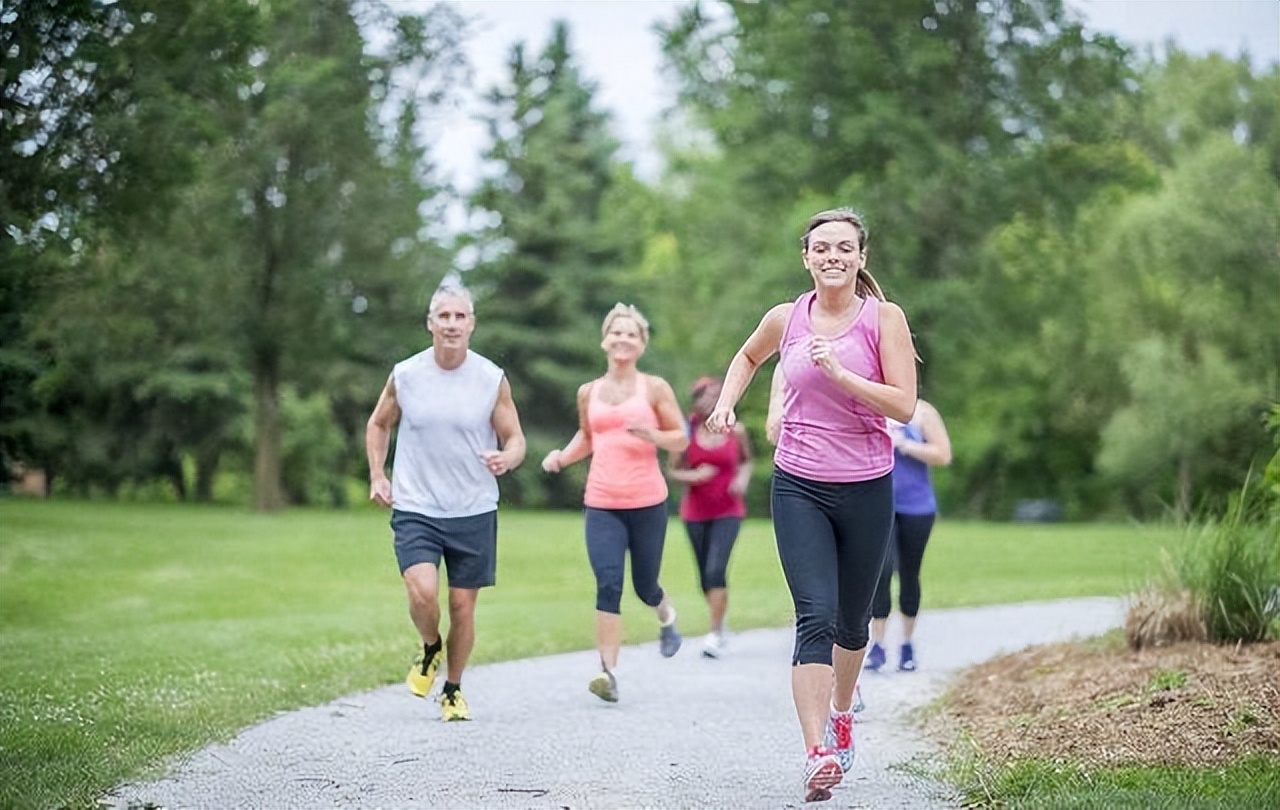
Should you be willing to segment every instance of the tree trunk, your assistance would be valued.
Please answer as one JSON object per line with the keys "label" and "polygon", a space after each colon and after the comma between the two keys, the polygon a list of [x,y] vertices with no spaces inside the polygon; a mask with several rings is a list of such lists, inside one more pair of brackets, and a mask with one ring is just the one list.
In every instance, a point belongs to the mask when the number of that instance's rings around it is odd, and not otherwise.
{"label": "tree trunk", "polygon": [[1192,487],[1192,463],[1189,455],[1183,455],[1178,461],[1177,490],[1176,503],[1175,507],[1177,516],[1180,520],[1187,518],[1190,512],[1190,506]]}
{"label": "tree trunk", "polygon": [[254,508],[259,511],[274,511],[282,508],[284,504],[281,476],[281,458],[282,430],[280,412],[278,376],[272,363],[260,363],[254,370],[255,406],[255,427]]}
{"label": "tree trunk", "polygon": [[213,501],[214,482],[220,458],[220,451],[216,446],[197,453],[195,461],[196,467],[195,472],[194,497],[197,502],[206,503]]}

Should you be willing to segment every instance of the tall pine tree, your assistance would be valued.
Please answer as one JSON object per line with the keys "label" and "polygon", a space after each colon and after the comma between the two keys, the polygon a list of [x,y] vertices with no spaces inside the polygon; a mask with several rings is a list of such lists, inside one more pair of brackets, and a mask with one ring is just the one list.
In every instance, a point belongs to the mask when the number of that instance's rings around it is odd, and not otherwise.
{"label": "tall pine tree", "polygon": [[[475,346],[507,371],[530,443],[531,458],[568,440],[577,426],[575,395],[578,385],[602,373],[599,326],[606,311],[624,294],[626,273],[637,261],[641,230],[611,227],[607,210],[614,190],[629,170],[615,159],[618,144],[609,131],[609,115],[594,108],[595,85],[580,74],[571,53],[567,25],[557,22],[542,54],[530,59],[523,42],[513,47],[509,61],[510,83],[489,92],[488,128],[494,143],[485,155],[495,173],[483,182],[470,200],[473,207],[487,213],[492,225],[479,233],[475,247],[480,260],[465,278],[480,298]],[[568,505],[579,501],[575,478],[547,480],[528,473],[515,479],[511,497],[528,504]]]}

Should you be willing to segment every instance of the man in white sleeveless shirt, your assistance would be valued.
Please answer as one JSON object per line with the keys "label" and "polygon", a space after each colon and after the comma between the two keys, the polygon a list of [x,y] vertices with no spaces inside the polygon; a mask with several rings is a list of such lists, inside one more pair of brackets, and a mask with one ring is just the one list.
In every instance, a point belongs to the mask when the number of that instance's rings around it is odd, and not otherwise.
{"label": "man in white sleeveless shirt", "polygon": [[[424,649],[405,680],[413,693],[425,698],[431,690],[443,657],[447,671],[439,703],[444,720],[469,720],[470,712],[459,685],[475,641],[474,612],[479,589],[495,582],[498,487],[496,477],[521,465],[527,448],[508,381],[501,368],[468,348],[474,328],[474,305],[467,289],[452,284],[438,289],[431,299],[426,322],[433,346],[395,365],[366,427],[366,447],[370,470],[370,500],[391,510],[395,552],[408,595],[410,616],[421,637]],[[440,637],[439,570],[442,559],[449,579],[449,629],[447,643]],[[391,479],[385,473],[392,428],[397,438]]]}

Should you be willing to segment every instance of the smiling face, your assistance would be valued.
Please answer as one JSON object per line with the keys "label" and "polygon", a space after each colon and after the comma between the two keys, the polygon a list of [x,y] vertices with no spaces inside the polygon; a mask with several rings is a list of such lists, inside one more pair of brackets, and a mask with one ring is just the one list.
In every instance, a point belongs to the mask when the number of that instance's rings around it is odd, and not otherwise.
{"label": "smiling face", "polygon": [[604,337],[601,345],[605,352],[611,359],[628,360],[638,359],[644,352],[646,344],[645,335],[639,323],[632,317],[625,315],[619,315],[612,318],[604,330]]}
{"label": "smiling face", "polygon": [[866,258],[861,242],[861,233],[852,223],[844,221],[823,222],[806,235],[806,246],[802,255],[804,263],[814,280],[816,287],[835,288],[854,285]]}
{"label": "smiling face", "polygon": [[441,349],[466,349],[469,344],[469,339],[475,328],[474,318],[470,302],[466,296],[446,294],[439,296],[434,302],[426,324],[433,339],[433,345]]}

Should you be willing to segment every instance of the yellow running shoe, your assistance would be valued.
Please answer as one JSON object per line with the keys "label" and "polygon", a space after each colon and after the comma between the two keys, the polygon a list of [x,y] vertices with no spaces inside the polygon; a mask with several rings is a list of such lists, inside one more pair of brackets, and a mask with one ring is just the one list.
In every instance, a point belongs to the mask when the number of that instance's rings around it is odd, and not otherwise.
{"label": "yellow running shoe", "polygon": [[466,721],[471,719],[468,705],[460,689],[448,695],[442,695],[440,699],[441,712],[443,721]]}
{"label": "yellow running shoe", "polygon": [[614,675],[608,669],[602,669],[589,683],[589,691],[604,701],[617,703],[619,697],[617,683]]}
{"label": "yellow running shoe", "polygon": [[406,682],[412,693],[419,697],[426,697],[430,692],[434,684],[443,656],[443,649],[437,650],[430,660],[425,660],[425,649],[408,673]]}

